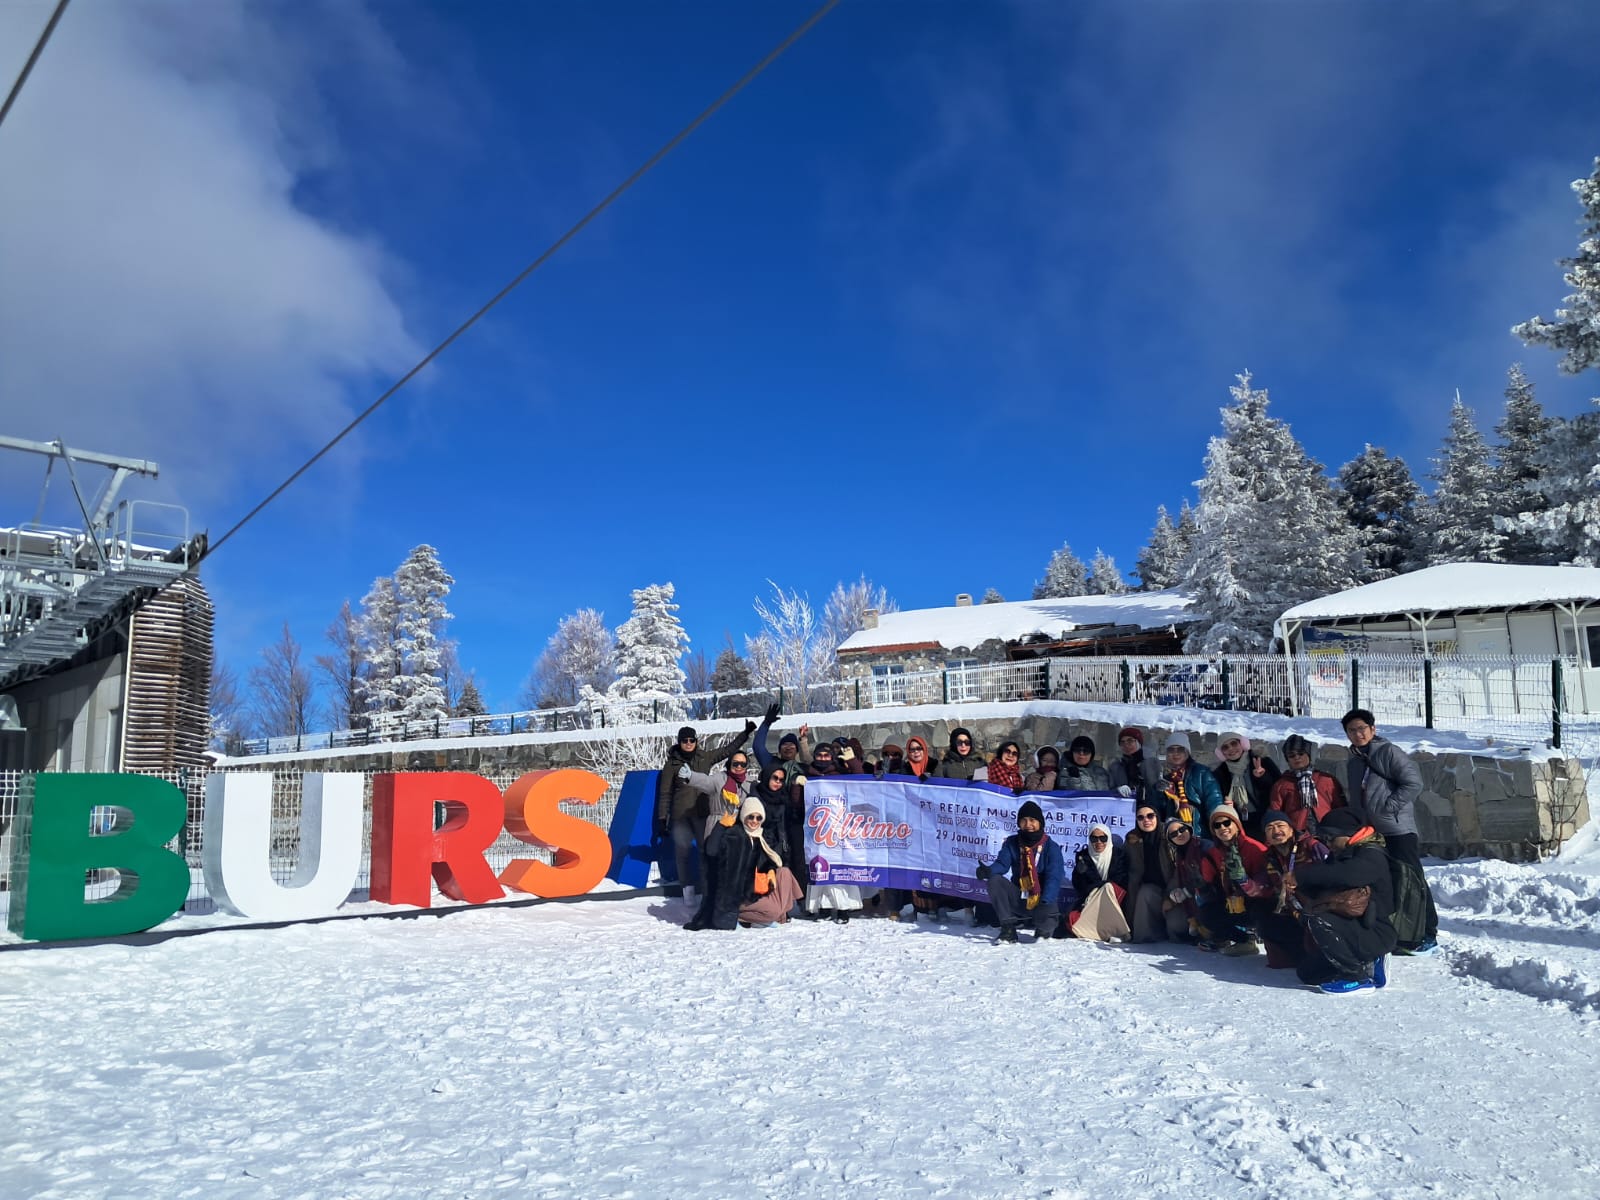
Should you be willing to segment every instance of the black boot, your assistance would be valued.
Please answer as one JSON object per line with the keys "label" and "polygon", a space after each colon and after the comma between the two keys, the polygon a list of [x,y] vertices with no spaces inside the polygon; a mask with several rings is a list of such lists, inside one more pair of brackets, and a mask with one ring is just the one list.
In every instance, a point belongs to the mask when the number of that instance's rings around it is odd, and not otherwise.
{"label": "black boot", "polygon": [[1016,927],[1012,925],[1003,925],[998,936],[998,944],[1018,944],[1019,940]]}

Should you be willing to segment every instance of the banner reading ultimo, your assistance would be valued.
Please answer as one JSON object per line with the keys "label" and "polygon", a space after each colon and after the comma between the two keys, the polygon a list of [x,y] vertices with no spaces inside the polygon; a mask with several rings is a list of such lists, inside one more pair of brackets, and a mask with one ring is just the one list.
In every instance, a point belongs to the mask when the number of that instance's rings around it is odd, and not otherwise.
{"label": "banner reading ultimo", "polygon": [[[371,900],[428,907],[434,886],[449,899],[482,904],[513,891],[545,897],[582,896],[604,879],[613,859],[608,831],[561,810],[560,804],[596,805],[607,790],[607,781],[589,771],[561,769],[527,772],[504,790],[477,774],[450,772],[387,773],[373,776],[371,808]],[[182,790],[158,778],[126,774],[40,774],[23,776],[13,837],[8,928],[25,939],[44,940],[113,936],[152,928],[181,909],[191,884],[187,860],[168,848],[184,825],[187,802]],[[297,867],[287,885],[274,880],[268,868],[272,810],[272,777],[266,772],[229,772],[207,778],[201,861],[208,891],[222,910],[257,920],[298,920],[331,912],[348,898],[361,866],[364,818],[363,776],[356,773],[309,774],[304,777]],[[484,853],[504,832],[529,845],[552,851],[553,862],[517,858],[496,875]],[[86,872],[115,872],[119,885],[109,897],[90,898],[85,891]],[[435,827],[436,806],[444,806],[445,820]]]}
{"label": "banner reading ultimo", "polygon": [[1086,844],[1089,828],[1104,823],[1119,841],[1132,827],[1133,802],[1114,794],[1093,792],[1030,793],[1018,798],[1010,789],[979,782],[824,776],[807,779],[806,857],[812,882],[926,891],[967,899],[987,899],[987,886],[974,875],[978,864],[992,862],[1005,838],[1016,832],[1016,811],[1025,798],[1037,802],[1045,813],[1045,832],[1063,847],[1069,874],[1074,854]]}

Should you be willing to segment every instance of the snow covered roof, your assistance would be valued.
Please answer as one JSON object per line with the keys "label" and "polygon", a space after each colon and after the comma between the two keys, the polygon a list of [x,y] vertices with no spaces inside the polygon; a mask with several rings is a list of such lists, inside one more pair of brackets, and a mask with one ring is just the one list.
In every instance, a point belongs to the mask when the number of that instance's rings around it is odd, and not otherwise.
{"label": "snow covered roof", "polygon": [[1600,568],[1535,566],[1514,564],[1452,563],[1423,569],[1313,600],[1285,611],[1279,624],[1344,618],[1373,617],[1410,613],[1440,613],[1479,609],[1510,609],[1576,601],[1600,602]]}
{"label": "snow covered roof", "polygon": [[840,645],[838,653],[938,645],[945,648],[974,647],[992,638],[1010,642],[1040,634],[1055,638],[1092,626],[1133,626],[1147,630],[1188,622],[1189,595],[1173,590],[1166,591],[966,605],[880,614],[877,627],[858,631]]}

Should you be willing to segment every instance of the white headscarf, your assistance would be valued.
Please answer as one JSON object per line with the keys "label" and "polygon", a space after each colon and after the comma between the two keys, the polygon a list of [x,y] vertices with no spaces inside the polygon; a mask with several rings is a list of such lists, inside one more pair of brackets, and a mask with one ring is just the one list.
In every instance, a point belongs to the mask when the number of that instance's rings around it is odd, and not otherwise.
{"label": "white headscarf", "polygon": [[765,807],[760,800],[754,797],[747,797],[739,808],[739,820],[741,828],[755,841],[777,867],[781,867],[783,863],[781,857],[766,842],[762,833],[751,831],[744,823],[746,817],[759,814],[765,821],[766,813]]}
{"label": "white headscarf", "polygon": [[1105,825],[1095,824],[1090,831],[1091,835],[1097,832],[1105,834],[1107,839],[1102,850],[1096,850],[1093,843],[1089,843],[1089,851],[1090,857],[1103,882],[1108,882],[1112,857],[1112,846],[1110,830]]}

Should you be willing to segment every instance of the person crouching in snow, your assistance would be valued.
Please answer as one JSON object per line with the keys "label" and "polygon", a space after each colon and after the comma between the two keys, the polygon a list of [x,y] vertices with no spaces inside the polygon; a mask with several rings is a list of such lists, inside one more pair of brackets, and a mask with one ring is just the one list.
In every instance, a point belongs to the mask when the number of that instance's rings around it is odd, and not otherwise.
{"label": "person crouching in snow", "polygon": [[1113,844],[1109,828],[1098,823],[1089,830],[1087,845],[1076,854],[1072,874],[1072,882],[1077,902],[1068,919],[1071,936],[1098,941],[1126,940],[1131,932],[1122,910],[1129,878],[1128,854],[1124,846]]}
{"label": "person crouching in snow", "polygon": [[1018,832],[1006,839],[991,865],[979,864],[976,877],[987,882],[990,898],[1000,923],[999,943],[1018,943],[1017,927],[1026,920],[1033,924],[1037,941],[1052,935],[1060,920],[1059,897],[1065,878],[1064,858],[1060,846],[1044,833],[1043,811],[1035,801],[1024,801],[1016,815]]}
{"label": "person crouching in snow", "polygon": [[1299,866],[1324,860],[1328,853],[1322,843],[1311,837],[1297,837],[1293,814],[1286,810],[1272,809],[1263,814],[1263,836],[1267,847],[1260,899],[1271,906],[1259,916],[1257,928],[1266,951],[1267,966],[1276,970],[1297,967],[1304,956],[1305,932],[1299,911],[1283,886],[1283,879],[1293,875]]}
{"label": "person crouching in snow", "polygon": [[736,924],[748,926],[787,922],[790,910],[800,898],[800,888],[778,853],[764,840],[765,807],[753,796],[741,804],[736,823],[721,819],[707,839],[707,892],[700,910],[685,929],[733,929]]}
{"label": "person crouching in snow", "polygon": [[1180,908],[1170,907],[1164,904],[1176,878],[1174,859],[1163,834],[1159,812],[1151,801],[1139,801],[1136,806],[1135,827],[1125,838],[1124,845],[1128,859],[1128,890],[1123,903],[1123,913],[1130,927],[1132,939],[1137,942],[1156,942],[1167,936],[1177,937],[1187,932],[1187,918]]}
{"label": "person crouching in snow", "polygon": [[1258,898],[1262,892],[1260,881],[1265,869],[1265,846],[1245,833],[1239,814],[1231,805],[1223,804],[1212,813],[1209,821],[1213,842],[1202,863],[1202,875],[1208,890],[1206,901],[1199,910],[1199,922],[1207,934],[1199,948],[1234,955],[1250,955],[1260,952],[1253,929],[1256,920],[1268,910],[1268,903]]}
{"label": "person crouching in snow", "polygon": [[1282,884],[1302,908],[1302,919],[1313,946],[1296,968],[1299,979],[1334,995],[1385,986],[1386,978],[1385,956],[1394,951],[1398,939],[1391,921],[1393,910],[1393,888],[1384,837],[1373,830],[1356,810],[1347,808],[1331,811],[1322,822],[1322,834],[1329,839],[1329,856],[1325,862],[1300,865]]}
{"label": "person crouching in snow", "polygon": [[1205,862],[1210,843],[1194,835],[1192,824],[1180,817],[1174,816],[1166,820],[1163,830],[1165,840],[1164,853],[1169,856],[1168,880],[1170,888],[1162,906],[1169,937],[1176,941],[1192,944],[1199,940],[1198,928],[1199,898],[1209,892],[1203,876]]}

